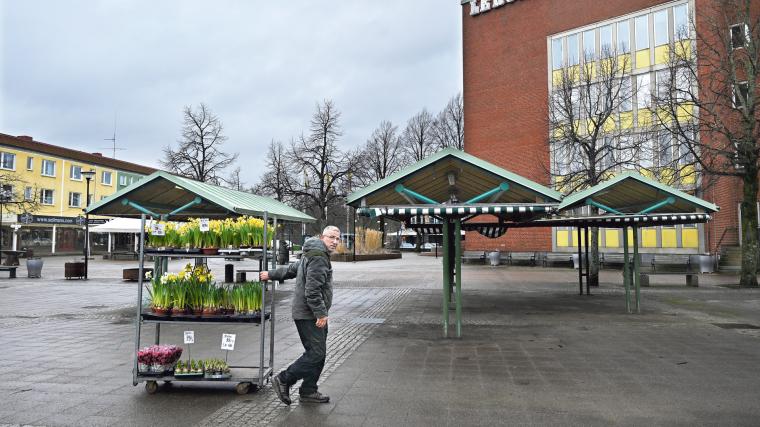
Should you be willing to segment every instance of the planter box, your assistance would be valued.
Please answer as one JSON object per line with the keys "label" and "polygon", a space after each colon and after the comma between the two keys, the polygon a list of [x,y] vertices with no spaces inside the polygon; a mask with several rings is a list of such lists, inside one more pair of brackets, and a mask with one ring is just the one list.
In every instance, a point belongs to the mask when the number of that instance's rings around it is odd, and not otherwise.
{"label": "planter box", "polygon": [[[138,281],[139,275],[139,268],[124,268],[123,271],[123,280],[128,281]],[[153,268],[143,268],[143,275],[144,273],[143,281],[148,279],[144,276],[149,272],[153,273]]]}
{"label": "planter box", "polygon": [[65,265],[65,269],[64,274],[66,279],[78,278],[80,279],[84,278],[85,274],[85,266],[84,262],[66,262]]}
{"label": "planter box", "polygon": [[365,261],[380,260],[399,259],[403,258],[400,252],[395,253],[375,254],[362,255],[357,254],[355,260],[352,254],[333,254],[330,256],[331,261],[342,262]]}

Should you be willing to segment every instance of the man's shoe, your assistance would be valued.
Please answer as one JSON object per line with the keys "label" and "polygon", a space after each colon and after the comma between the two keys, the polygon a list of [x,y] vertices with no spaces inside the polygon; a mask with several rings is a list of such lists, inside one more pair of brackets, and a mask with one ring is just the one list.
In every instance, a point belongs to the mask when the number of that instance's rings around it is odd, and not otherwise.
{"label": "man's shoe", "polygon": [[290,386],[283,383],[279,377],[279,375],[275,375],[272,380],[273,389],[276,393],[278,397],[284,404],[289,405],[292,403],[290,397]]}
{"label": "man's shoe", "polygon": [[328,403],[330,399],[328,395],[324,395],[317,391],[309,394],[300,394],[300,402],[305,403]]}

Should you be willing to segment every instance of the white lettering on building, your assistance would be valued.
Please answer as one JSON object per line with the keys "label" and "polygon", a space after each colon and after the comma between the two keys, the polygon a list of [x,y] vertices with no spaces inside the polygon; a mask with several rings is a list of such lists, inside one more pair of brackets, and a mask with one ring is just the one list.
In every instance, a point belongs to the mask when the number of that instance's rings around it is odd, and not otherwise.
{"label": "white lettering on building", "polygon": [[473,16],[498,8],[505,5],[505,4],[514,2],[516,0],[470,0],[470,15]]}

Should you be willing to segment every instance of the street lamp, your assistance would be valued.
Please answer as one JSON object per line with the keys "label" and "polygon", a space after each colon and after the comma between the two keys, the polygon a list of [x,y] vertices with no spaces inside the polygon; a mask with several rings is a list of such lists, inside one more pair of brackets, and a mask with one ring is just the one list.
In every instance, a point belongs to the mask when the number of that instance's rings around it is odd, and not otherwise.
{"label": "street lamp", "polygon": [[93,169],[88,171],[82,171],[81,173],[84,177],[86,181],[85,209],[85,235],[84,256],[85,262],[84,277],[86,281],[88,278],[88,270],[89,248],[89,214],[87,211],[90,201],[89,195],[90,183],[91,179],[94,177],[96,172]]}

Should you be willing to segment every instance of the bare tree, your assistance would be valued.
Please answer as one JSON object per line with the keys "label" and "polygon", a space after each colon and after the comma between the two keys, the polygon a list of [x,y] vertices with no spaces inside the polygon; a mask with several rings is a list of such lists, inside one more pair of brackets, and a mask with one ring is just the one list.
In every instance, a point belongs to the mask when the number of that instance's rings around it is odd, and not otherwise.
{"label": "bare tree", "polygon": [[355,175],[360,185],[366,186],[385,178],[399,170],[403,165],[403,158],[401,151],[401,145],[397,127],[388,121],[382,121],[372,134],[361,151],[360,166]]}
{"label": "bare tree", "polygon": [[[637,134],[632,122],[632,86],[630,71],[629,55],[620,55],[609,46],[604,46],[600,55],[588,52],[582,65],[566,67],[558,72],[549,100],[549,148],[552,161],[551,172],[556,188],[567,194],[599,184],[613,173],[622,169],[632,169],[651,160],[652,153],[641,149],[642,138]],[[591,266],[589,280],[590,285],[598,285],[598,228],[592,228],[590,238]]]}
{"label": "bare tree", "polygon": [[223,180],[227,187],[239,191],[245,191],[245,184],[241,178],[241,167],[237,166],[228,176],[228,177],[223,179]]}
{"label": "bare tree", "polygon": [[742,286],[758,286],[756,274],[760,252],[758,241],[757,197],[760,166],[760,8],[755,0],[717,0],[709,4],[685,27],[676,29],[676,40],[669,50],[668,67],[658,75],[658,89],[654,101],[657,114],[653,115],[658,129],[675,135],[674,152],[679,153],[680,171],[690,170],[682,165],[695,164],[693,170],[701,170],[706,185],[720,177],[732,177],[742,182],[741,222],[742,262],[740,280]]}
{"label": "bare tree", "polygon": [[434,120],[430,113],[425,108],[411,118],[410,118],[405,129],[402,134],[401,141],[403,149],[412,164],[413,163],[422,160],[435,151],[433,136],[434,132],[433,124]]}
{"label": "bare tree", "polygon": [[[8,171],[0,171],[0,206],[3,213],[28,213],[35,212],[39,208],[41,200],[37,188],[26,181],[14,172]],[[0,247],[7,238],[7,236],[3,236],[1,229],[0,231]]]}
{"label": "bare tree", "polygon": [[464,150],[464,108],[461,93],[458,93],[450,99],[445,107],[436,117],[433,128],[434,130],[433,135],[434,143],[438,149],[452,147],[460,150]]}
{"label": "bare tree", "polygon": [[164,159],[160,161],[161,165],[171,172],[203,182],[218,184],[223,181],[223,171],[237,159],[238,153],[231,154],[221,151],[221,147],[227,139],[223,134],[223,125],[219,118],[211,112],[212,111],[202,102],[197,110],[193,110],[190,106],[186,106],[183,111],[183,123],[179,145],[176,150],[170,146],[164,147]]}
{"label": "bare tree", "polygon": [[281,202],[285,202],[290,201],[288,190],[293,186],[292,180],[294,179],[292,169],[289,165],[286,150],[284,146],[281,142],[272,140],[269,145],[267,153],[266,164],[266,172],[261,176],[260,181],[252,190],[255,194],[258,194],[270,196]]}
{"label": "bare tree", "polygon": [[299,140],[292,144],[287,157],[293,169],[303,175],[303,179],[293,179],[288,182],[288,193],[308,204],[312,211],[318,219],[317,225],[319,230],[327,224],[328,210],[333,205],[342,203],[345,196],[342,191],[341,185],[347,176],[355,170],[356,162],[356,157],[354,153],[344,153],[337,147],[337,140],[342,134],[339,122],[340,114],[331,100],[326,100],[321,104],[317,104],[316,109],[310,123],[309,135],[300,135]]}

